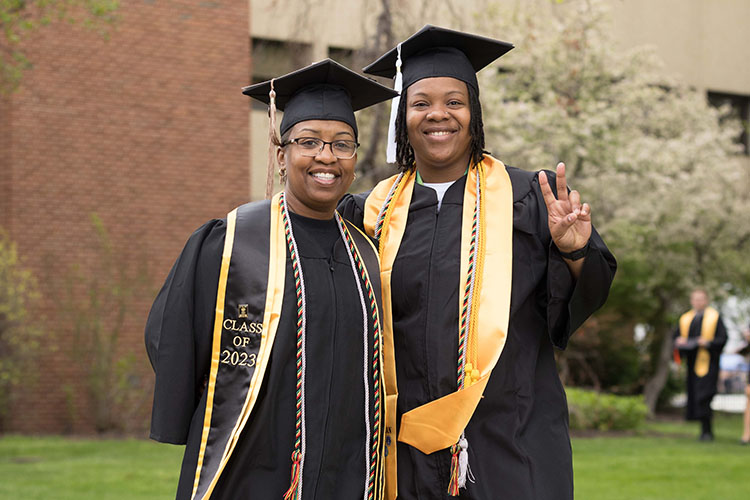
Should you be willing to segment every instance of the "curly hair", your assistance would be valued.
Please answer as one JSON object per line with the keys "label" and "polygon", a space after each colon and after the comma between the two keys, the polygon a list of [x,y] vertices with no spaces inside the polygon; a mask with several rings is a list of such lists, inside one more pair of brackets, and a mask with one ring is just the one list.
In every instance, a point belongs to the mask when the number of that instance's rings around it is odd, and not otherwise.
{"label": "curly hair", "polygon": [[[486,152],[484,151],[485,141],[481,104],[479,100],[478,93],[471,85],[466,85],[468,91],[470,112],[470,119],[469,130],[470,136],[471,166],[481,162]],[[399,170],[405,171],[415,165],[415,157],[413,149],[409,142],[406,121],[407,88],[402,94],[397,111],[395,126],[396,144],[397,148],[396,159]]]}

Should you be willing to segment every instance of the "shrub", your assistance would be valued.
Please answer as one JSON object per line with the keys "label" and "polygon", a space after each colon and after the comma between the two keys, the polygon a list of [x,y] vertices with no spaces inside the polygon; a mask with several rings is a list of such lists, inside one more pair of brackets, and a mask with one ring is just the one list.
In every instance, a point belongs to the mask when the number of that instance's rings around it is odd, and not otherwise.
{"label": "shrub", "polygon": [[620,396],[575,388],[566,388],[570,418],[570,428],[576,430],[597,430],[601,431],[618,430],[627,430],[636,429],[644,423],[647,413],[647,408],[641,396]]}
{"label": "shrub", "polygon": [[23,383],[28,384],[33,378],[33,358],[38,349],[41,332],[29,311],[31,304],[38,296],[34,278],[29,270],[24,268],[15,245],[0,228],[0,430],[9,411],[13,388]]}

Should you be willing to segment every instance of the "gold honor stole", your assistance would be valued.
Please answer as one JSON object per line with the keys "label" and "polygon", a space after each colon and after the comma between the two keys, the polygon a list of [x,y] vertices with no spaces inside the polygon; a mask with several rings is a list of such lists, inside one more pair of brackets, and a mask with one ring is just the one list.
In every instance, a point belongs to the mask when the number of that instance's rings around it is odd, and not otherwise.
{"label": "gold honor stole", "polygon": [[[229,459],[256,403],[270,357],[281,314],[286,274],[287,250],[278,194],[270,200],[243,205],[229,213],[217,293],[211,360],[203,427],[191,499],[198,500],[209,499],[223,470]],[[372,280],[374,289],[378,290],[377,256],[369,240],[349,223],[350,232]]]}
{"label": "gold honor stole", "polygon": [[[482,188],[484,218],[484,264],[482,270],[482,287],[480,292],[476,338],[477,347],[478,379],[464,388],[406,412],[402,417],[398,440],[415,447],[426,454],[450,447],[456,443],[471,419],[505,344],[509,319],[512,271],[513,200],[511,181],[502,162],[486,154],[480,166],[484,171],[485,182]],[[393,341],[391,273],[405,231],[415,180],[413,168],[395,191],[380,237],[380,261],[383,304],[384,344],[388,356],[393,357]],[[476,197],[477,168],[470,168],[464,194],[461,236],[461,282],[458,286],[461,292],[468,272],[471,235]],[[374,237],[377,220],[398,176],[394,176],[378,183],[365,202],[364,225],[367,233]],[[387,498],[394,499],[397,491],[396,446],[390,448],[386,460],[386,486]],[[387,413],[393,419],[386,422],[389,430],[395,426],[395,409],[397,394],[395,363],[386,372],[387,402],[395,407]],[[462,298],[459,292],[459,312],[462,306]]]}
{"label": "gold honor stole", "polygon": [[[704,311],[702,321],[700,338],[711,342],[715,336],[719,315],[718,311],[711,307],[707,307]],[[699,345],[694,366],[694,372],[699,377],[703,377],[708,373],[710,364],[710,351],[704,347]],[[696,314],[696,310],[690,310],[681,316],[679,322],[680,336],[686,339],[688,338],[690,326]]]}

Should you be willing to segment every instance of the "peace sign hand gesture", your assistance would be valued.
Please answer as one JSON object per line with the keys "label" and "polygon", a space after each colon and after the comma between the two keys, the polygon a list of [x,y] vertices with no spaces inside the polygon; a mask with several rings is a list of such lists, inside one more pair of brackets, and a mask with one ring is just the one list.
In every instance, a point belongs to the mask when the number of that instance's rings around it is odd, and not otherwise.
{"label": "peace sign hand gesture", "polygon": [[584,247],[589,240],[592,230],[590,207],[587,203],[581,205],[579,193],[574,190],[568,193],[565,175],[565,163],[559,162],[556,169],[556,177],[557,197],[556,199],[544,172],[539,172],[539,180],[540,186],[548,212],[548,223],[551,236],[558,249],[562,252],[569,253]]}

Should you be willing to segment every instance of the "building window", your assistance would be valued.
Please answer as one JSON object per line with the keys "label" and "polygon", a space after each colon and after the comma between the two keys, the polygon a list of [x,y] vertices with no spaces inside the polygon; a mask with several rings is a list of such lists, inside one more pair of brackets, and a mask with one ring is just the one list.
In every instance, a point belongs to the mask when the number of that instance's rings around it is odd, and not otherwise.
{"label": "building window", "polygon": [[[312,48],[310,44],[296,42],[257,38],[251,38],[252,72],[252,83],[258,83],[279,76],[283,75],[312,63]],[[267,110],[267,106],[253,99],[251,99],[253,109]]]}
{"label": "building window", "polygon": [[348,67],[358,72],[358,68],[353,68],[354,62],[354,51],[353,49],[337,47],[328,47],[328,57],[343,65]]}
{"label": "building window", "polygon": [[740,120],[743,130],[737,141],[744,146],[744,154],[750,155],[750,148],[748,131],[750,128],[750,96],[744,95],[708,91],[707,95],[710,105],[718,107],[728,105],[732,110],[732,115]]}

